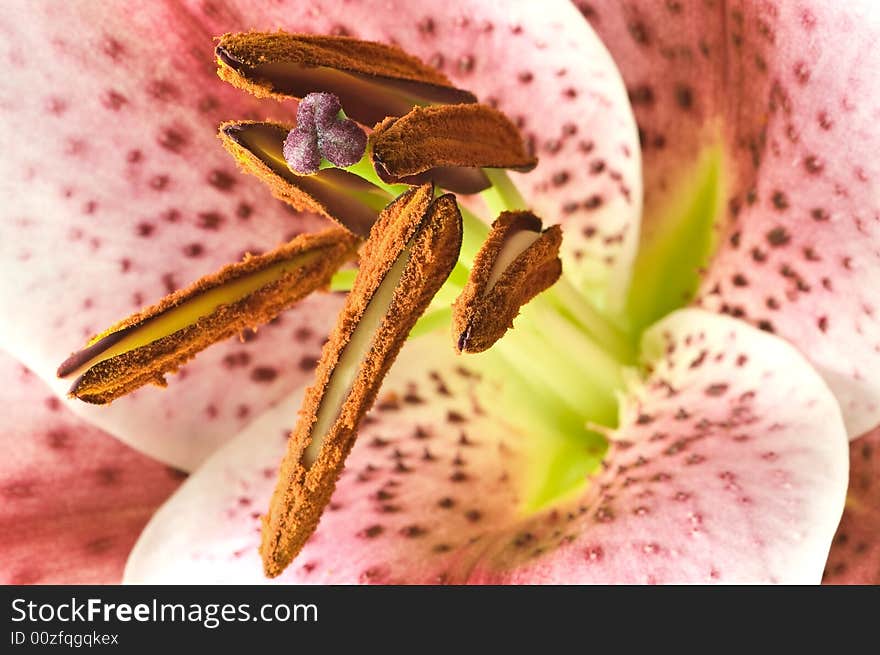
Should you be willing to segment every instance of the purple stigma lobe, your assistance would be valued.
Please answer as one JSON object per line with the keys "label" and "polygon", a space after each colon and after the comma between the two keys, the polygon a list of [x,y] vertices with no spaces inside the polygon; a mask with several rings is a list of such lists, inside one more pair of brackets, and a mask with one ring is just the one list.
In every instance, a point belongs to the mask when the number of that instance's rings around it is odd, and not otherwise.
{"label": "purple stigma lobe", "polygon": [[299,174],[311,175],[318,172],[321,160],[321,155],[319,151],[317,132],[314,127],[298,126],[288,133],[283,145],[283,155],[290,168]]}
{"label": "purple stigma lobe", "polygon": [[301,174],[310,175],[318,172],[322,157],[339,167],[351,166],[361,159],[365,151],[367,143],[366,135],[359,125],[350,119],[338,117],[342,107],[337,96],[327,93],[310,93],[300,101],[297,117],[297,126],[287,135],[282,152],[291,170]]}

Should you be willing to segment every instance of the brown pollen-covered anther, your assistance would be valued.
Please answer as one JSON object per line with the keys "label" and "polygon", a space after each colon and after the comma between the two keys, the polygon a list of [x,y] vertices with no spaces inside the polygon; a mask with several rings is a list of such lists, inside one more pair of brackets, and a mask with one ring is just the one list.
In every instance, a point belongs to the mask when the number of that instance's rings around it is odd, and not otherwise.
{"label": "brown pollen-covered anther", "polygon": [[458,352],[476,353],[487,350],[511,328],[520,308],[534,297],[554,284],[561,276],[562,266],[558,254],[562,239],[561,227],[555,225],[543,230],[541,219],[526,211],[502,212],[493,224],[487,239],[477,254],[467,284],[453,305],[453,328]]}
{"label": "brown pollen-covered anther", "polygon": [[78,376],[68,393],[88,403],[105,404],[148,383],[165,386],[164,374],[173,372],[203,349],[219,341],[265,323],[313,291],[327,286],[333,273],[346,262],[354,258],[359,240],[345,230],[335,228],[316,234],[300,235],[290,242],[260,256],[248,256],[241,262],[230,265],[166,297],[158,303],[122,321],[91,340],[89,344],[62,363],[57,372],[60,378]]}
{"label": "brown pollen-covered anther", "polygon": [[388,117],[376,126],[370,138],[374,168],[381,179],[389,183],[400,182],[414,184],[433,179],[439,186],[461,193],[476,193],[492,185],[480,168],[509,168],[524,172],[534,168],[538,161],[529,151],[517,127],[502,113],[486,105],[476,104],[418,106],[401,118]]}
{"label": "brown pollen-covered anther", "polygon": [[263,524],[261,551],[265,573],[272,578],[280,574],[298,553],[314,530],[333,492],[338,477],[355,440],[358,424],[372,405],[385,376],[414,325],[455,266],[461,245],[462,220],[455,198],[449,194],[434,198],[432,185],[426,184],[402,194],[382,212],[361,252],[360,270],[344,307],[325,347],[316,371],[316,382],[308,389],[280,469],[278,482]]}
{"label": "brown pollen-covered anther", "polygon": [[310,176],[298,175],[291,171],[283,153],[283,145],[292,127],[273,122],[230,121],[220,125],[219,136],[224,146],[244,171],[254,175],[267,185],[274,196],[301,211],[312,211],[329,218],[360,238],[366,238],[380,211],[391,200],[388,193],[358,176],[341,169],[329,168]]}
{"label": "brown pollen-covered anther", "polygon": [[337,95],[349,117],[365,125],[373,125],[388,116],[401,116],[417,105],[477,102],[470,92],[455,88],[443,74],[400,49],[393,46],[346,37],[293,34],[280,32],[261,32],[232,33],[221,36],[215,49],[219,76],[224,80],[259,97],[288,98],[302,98],[312,91],[323,91]]}

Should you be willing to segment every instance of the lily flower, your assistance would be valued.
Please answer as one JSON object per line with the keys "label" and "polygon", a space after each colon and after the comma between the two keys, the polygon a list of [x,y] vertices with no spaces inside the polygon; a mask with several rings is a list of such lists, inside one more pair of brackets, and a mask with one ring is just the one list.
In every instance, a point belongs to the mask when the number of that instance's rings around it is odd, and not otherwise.
{"label": "lily flower", "polygon": [[[260,582],[339,583],[819,582],[865,582],[877,572],[877,432],[857,439],[880,424],[880,335],[874,290],[880,278],[876,104],[880,18],[870,4],[811,1],[782,8],[761,3],[489,3],[455,0],[427,8],[404,2],[348,4],[293,2],[255,9],[244,2],[199,2],[116,14],[84,2],[47,7],[7,2],[0,11],[6,79],[0,91],[0,114],[7,133],[0,192],[12,214],[3,222],[0,338],[10,419],[2,434],[5,452],[3,578],[11,582],[112,581],[125,562],[125,581]],[[280,148],[296,110],[273,96],[304,97],[309,92],[334,93],[348,117],[373,128],[367,164],[297,176],[256,143]],[[397,65],[369,71],[365,59],[297,63],[317,73],[306,88],[268,86],[289,56],[275,43],[252,57],[220,49],[221,81],[217,79],[213,36],[252,29],[362,38],[399,55]],[[476,111],[487,104],[534,146],[516,158],[476,163],[438,145],[440,113]],[[71,381],[56,378],[58,363],[95,333],[99,339],[61,370],[79,378],[72,391],[100,406],[67,397]],[[221,123],[223,143],[250,176],[241,175],[215,137]],[[357,249],[361,261],[356,277],[343,267]],[[484,165],[531,169],[535,170],[506,176]],[[400,106],[383,114],[387,97]]]}

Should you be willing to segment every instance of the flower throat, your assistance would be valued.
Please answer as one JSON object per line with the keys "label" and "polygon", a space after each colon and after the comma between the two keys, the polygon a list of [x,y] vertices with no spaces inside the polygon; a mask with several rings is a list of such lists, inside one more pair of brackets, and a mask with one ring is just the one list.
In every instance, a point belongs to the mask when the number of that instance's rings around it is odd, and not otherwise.
{"label": "flower throat", "polygon": [[[502,113],[477,101],[473,94],[454,87],[442,74],[394,47],[347,38],[253,32],[221,36],[216,51],[219,78],[259,97],[299,100],[296,124],[232,120],[220,126],[220,141],[244,171],[260,178],[274,195],[295,208],[322,214],[338,226],[318,235],[302,235],[268,253],[225,268],[103,332],[58,368],[60,377],[77,376],[70,393],[86,402],[106,403],[147,383],[164,384],[164,376],[206,347],[241,330],[264,323],[311,292],[326,287],[347,293],[345,304],[325,346],[290,439],[263,531],[261,550],[266,574],[275,577],[290,563],[317,526],[357,435],[358,426],[379,394],[383,380],[407,339],[442,330],[449,332],[450,356],[467,358],[469,367],[498,382],[500,393],[489,401],[528,438],[529,462],[521,510],[530,513],[582,487],[601,461],[608,444],[602,432],[617,425],[617,393],[624,388],[624,370],[635,362],[632,343],[566,278],[559,255],[564,231],[557,225],[545,228],[504,171],[528,172],[538,164],[515,125]],[[480,195],[492,226],[457,201],[456,195]],[[357,256],[357,272],[342,267]]]}

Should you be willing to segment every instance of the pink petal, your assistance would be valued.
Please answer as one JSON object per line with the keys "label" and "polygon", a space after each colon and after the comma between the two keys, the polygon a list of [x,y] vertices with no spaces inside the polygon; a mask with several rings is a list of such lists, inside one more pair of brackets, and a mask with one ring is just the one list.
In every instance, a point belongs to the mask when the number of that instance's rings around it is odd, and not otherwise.
{"label": "pink petal", "polygon": [[841,403],[850,436],[855,437],[880,423],[880,321],[875,290],[880,279],[880,162],[876,156],[880,143],[878,96],[880,13],[870,0],[842,3],[822,0],[800,3],[663,3],[644,0],[635,2],[588,2],[580,5],[611,51],[627,83],[643,138],[646,204],[643,228],[645,235],[664,228],[657,221],[659,207],[689,180],[681,178],[709,137],[706,128],[719,123],[728,160],[729,196],[720,250],[703,283],[700,299],[704,306],[741,317],[794,343],[817,367]]}
{"label": "pink petal", "polygon": [[[515,484],[522,461],[515,428],[496,424],[478,413],[467,391],[482,388],[466,369],[454,370],[452,357],[445,337],[425,337],[407,343],[384,385],[376,406],[364,423],[333,498],[316,534],[278,581],[312,583],[349,582],[436,581],[446,568],[461,568],[475,556],[467,553],[467,539],[486,537],[515,521],[516,501]],[[280,462],[301,396],[294,396],[259,419],[231,443],[216,452],[159,512],[143,534],[126,567],[127,582],[161,580],[258,583],[264,580],[258,550],[261,513],[266,512]]]}
{"label": "pink petal", "polygon": [[[741,322],[695,310],[685,310],[662,322],[647,339],[655,372],[632,392],[607,466],[581,497],[524,519],[520,510],[531,446],[540,446],[498,415],[496,382],[468,373],[466,358],[438,360],[436,343],[429,336],[408,344],[385,386],[385,396],[362,429],[330,507],[312,539],[280,581],[309,583],[488,582],[818,582],[843,505],[847,465],[846,436],[837,405],[824,383],[792,347]],[[164,505],[144,532],[127,565],[126,578],[133,582],[255,582],[263,580],[258,556],[259,516],[267,508],[291,413],[274,410],[216,454]],[[667,335],[676,348],[665,352]]]}
{"label": "pink petal", "polygon": [[850,481],[845,510],[832,546],[823,580],[824,584],[880,584],[880,501],[880,428],[850,443]]}
{"label": "pink petal", "polygon": [[0,351],[0,370],[4,381],[0,394],[5,417],[0,432],[0,450],[3,454],[0,487],[0,584],[90,584],[119,583],[124,563],[138,535],[157,506],[179,486],[183,474],[144,457],[72,415],[34,374]]}
{"label": "pink petal", "polygon": [[[482,565],[475,578],[480,582],[723,583],[818,583],[843,506],[847,471],[847,440],[839,408],[823,381],[793,347],[742,323],[700,310],[677,311],[652,328],[643,338],[643,355],[654,370],[646,381],[629,392],[605,471],[595,478],[570,522],[540,516],[519,528],[533,537],[526,551],[512,542]],[[552,557],[540,556],[541,550],[556,549]]]}

